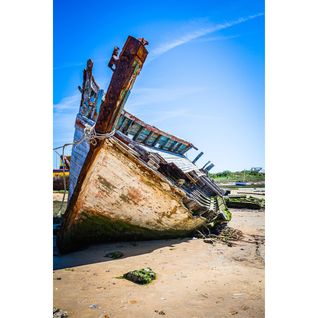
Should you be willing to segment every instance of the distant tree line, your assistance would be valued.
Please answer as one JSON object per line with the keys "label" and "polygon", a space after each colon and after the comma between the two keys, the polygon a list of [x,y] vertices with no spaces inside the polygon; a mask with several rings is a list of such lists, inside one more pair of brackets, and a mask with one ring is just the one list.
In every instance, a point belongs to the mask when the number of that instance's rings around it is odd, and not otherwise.
{"label": "distant tree line", "polygon": [[261,173],[257,171],[246,170],[238,171],[233,172],[228,170],[226,170],[221,172],[215,173],[210,173],[209,176],[215,180],[220,182],[225,181],[237,182],[238,181],[244,181],[248,182],[263,181],[265,180],[265,173]]}

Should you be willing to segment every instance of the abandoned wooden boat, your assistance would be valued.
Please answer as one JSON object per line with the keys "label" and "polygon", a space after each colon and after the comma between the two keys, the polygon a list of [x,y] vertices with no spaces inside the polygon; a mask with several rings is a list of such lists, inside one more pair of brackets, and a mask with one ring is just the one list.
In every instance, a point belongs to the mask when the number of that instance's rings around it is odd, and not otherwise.
{"label": "abandoned wooden boat", "polygon": [[222,190],[208,176],[208,171],[212,165],[200,169],[185,156],[186,152],[195,146],[189,142],[172,135],[142,121],[123,109],[136,78],[139,74],[148,53],[146,49],[147,41],[129,36],[119,56],[119,50],[116,46],[108,66],[114,71],[106,95],[96,82],[92,74],[93,64],[92,60],[88,60],[84,73],[83,84],[80,88],[82,96],[79,112],[76,118],[74,140],[70,165],[70,181],[68,206],[63,218],[63,223],[57,239],[58,246],[62,253],[78,248],[85,243],[119,240],[135,240],[177,237],[188,235],[200,227],[214,224],[218,221],[223,222],[230,221],[231,215],[224,203]]}

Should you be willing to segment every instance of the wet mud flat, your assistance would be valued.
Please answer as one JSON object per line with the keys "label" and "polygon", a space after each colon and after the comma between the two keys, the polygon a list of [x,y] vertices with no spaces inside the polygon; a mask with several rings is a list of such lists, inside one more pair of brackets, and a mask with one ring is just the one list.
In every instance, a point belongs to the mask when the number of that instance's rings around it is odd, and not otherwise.
{"label": "wet mud flat", "polygon": [[[189,238],[151,241],[114,243],[94,245],[82,250],[61,256],[54,256],[53,286],[54,290],[54,307],[60,308],[67,311],[69,317],[94,317],[98,318],[137,317],[187,317],[191,318],[224,317],[264,317],[264,258],[265,232],[264,223],[265,215],[264,211],[230,209],[234,216],[229,226],[242,230],[244,234],[242,241],[238,241],[230,247],[220,242],[209,244],[200,239]],[[118,278],[126,272],[148,267],[156,271],[156,279],[147,285],[139,285],[125,279]],[[120,258],[108,257],[115,251],[121,251]]]}

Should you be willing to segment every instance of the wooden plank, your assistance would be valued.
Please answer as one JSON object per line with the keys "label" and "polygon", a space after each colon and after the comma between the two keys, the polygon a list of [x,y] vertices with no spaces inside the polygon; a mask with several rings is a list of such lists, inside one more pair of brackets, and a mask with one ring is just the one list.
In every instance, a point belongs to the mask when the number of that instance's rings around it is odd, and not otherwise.
{"label": "wooden plank", "polygon": [[152,144],[153,148],[155,146],[161,137],[161,135],[159,134]]}
{"label": "wooden plank", "polygon": [[180,143],[175,147],[177,148],[173,149],[173,152],[177,153],[180,148],[182,145],[182,143]]}
{"label": "wooden plank", "polygon": [[170,146],[168,150],[171,151],[172,151],[172,150],[176,145],[178,142],[177,141],[173,141],[173,142]]}
{"label": "wooden plank", "polygon": [[142,143],[146,144],[146,143],[153,134],[153,132],[150,132],[142,142]]}
{"label": "wooden plank", "polygon": [[126,111],[124,111],[124,116],[133,120],[134,120],[134,122],[142,126],[149,131],[151,131],[155,133],[168,138],[172,140],[180,142],[188,146],[192,146],[193,148],[197,149],[196,147],[189,142],[168,133],[159,129],[144,122],[135,116]]}
{"label": "wooden plank", "polygon": [[127,124],[123,129],[122,132],[125,134],[127,134],[129,130],[133,124],[134,122],[132,120],[128,119]]}
{"label": "wooden plank", "polygon": [[170,140],[168,137],[164,143],[160,145],[160,148],[163,149]]}
{"label": "wooden plank", "polygon": [[140,127],[137,131],[135,135],[133,137],[134,142],[136,139],[137,139],[141,132],[144,128],[145,127],[141,126]]}

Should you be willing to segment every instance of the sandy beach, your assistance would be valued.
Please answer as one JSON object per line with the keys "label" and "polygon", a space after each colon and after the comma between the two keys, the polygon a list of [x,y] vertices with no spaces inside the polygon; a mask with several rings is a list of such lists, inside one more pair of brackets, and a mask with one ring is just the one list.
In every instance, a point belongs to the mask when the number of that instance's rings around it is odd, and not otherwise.
{"label": "sandy beach", "polygon": [[[228,317],[232,316],[245,318],[264,317],[264,211],[238,210],[232,209],[233,218],[229,225],[244,232],[244,238],[232,247],[219,243],[209,244],[200,239],[187,238],[167,240],[103,244],[91,246],[83,250],[62,256],[54,256],[54,306],[62,309],[68,312],[69,317],[91,318],[150,317],[183,317],[187,318]],[[129,271],[150,266],[157,274],[157,279],[148,285],[139,285],[118,277]],[[125,255],[121,258],[115,260],[103,257],[111,251],[121,251]]]}

